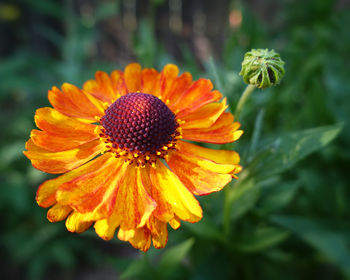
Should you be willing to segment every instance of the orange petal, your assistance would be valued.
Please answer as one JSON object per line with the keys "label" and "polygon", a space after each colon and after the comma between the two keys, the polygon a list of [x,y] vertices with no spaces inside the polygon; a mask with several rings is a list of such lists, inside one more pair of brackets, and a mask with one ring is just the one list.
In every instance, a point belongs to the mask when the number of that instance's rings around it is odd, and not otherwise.
{"label": "orange petal", "polygon": [[159,73],[154,69],[146,69],[148,68],[141,70],[141,92],[155,95],[157,83],[159,78]]}
{"label": "orange petal", "polygon": [[148,229],[144,227],[143,227],[135,230],[134,236],[128,240],[133,247],[137,249],[139,249],[145,252],[150,248],[151,242],[151,238],[150,233]]}
{"label": "orange petal", "polygon": [[55,204],[54,206],[50,208],[47,214],[47,217],[50,222],[56,222],[64,220],[72,210],[71,207],[65,205]]}
{"label": "orange petal", "polygon": [[160,221],[153,216],[152,216],[149,221],[148,227],[151,232],[152,239],[154,247],[159,249],[160,248],[164,248],[167,243],[168,239],[168,235],[167,224],[163,222]]}
{"label": "orange petal", "polygon": [[96,134],[93,132],[95,131],[96,125],[84,123],[80,121],[76,118],[69,117],[60,113],[56,110],[52,108],[48,107],[44,107],[36,110],[35,118],[35,122],[38,128],[51,134],[61,136],[61,137],[69,135],[72,136],[89,138]]}
{"label": "orange petal", "polygon": [[204,79],[200,79],[193,83],[182,95],[173,106],[175,106],[178,112],[176,116],[180,118],[191,112],[192,112],[205,105],[212,102],[217,101],[223,97],[219,91],[211,91],[213,86],[210,80]]}
{"label": "orange petal", "polygon": [[122,218],[120,227],[124,229],[133,229],[137,227],[141,227],[145,225],[145,224],[156,207],[156,202],[152,198],[146,191],[141,178],[141,169],[131,166],[128,170],[127,175],[124,180],[120,185],[118,191],[116,202],[116,215],[121,216]]}
{"label": "orange petal", "polygon": [[124,77],[128,92],[136,92],[141,90],[141,68],[140,64],[136,63],[131,63],[127,65],[124,70]]}
{"label": "orange petal", "polygon": [[[128,91],[124,78],[124,74],[123,72],[119,70],[116,70],[111,73],[111,77],[114,90],[115,89],[118,96],[116,97],[118,98],[128,93]],[[113,102],[115,100],[114,98]]]}
{"label": "orange petal", "polygon": [[[235,152],[221,150],[214,159],[220,163],[215,162],[210,158],[205,158],[204,155],[212,153],[208,151],[202,155],[199,151],[204,150],[211,150],[204,148],[198,146],[180,141],[177,146],[177,151],[172,154],[167,162],[172,171],[176,174],[188,189],[195,195],[204,195],[221,190],[226,185],[232,180],[232,174],[237,173],[237,165],[233,163],[221,163],[231,156],[233,160],[237,161]],[[183,150],[182,147],[186,147]]]}
{"label": "orange petal", "polygon": [[187,89],[189,88],[192,83],[192,77],[190,73],[186,72],[176,78],[175,83],[174,81],[173,87],[168,94],[167,99],[171,100],[170,101],[168,105],[170,109],[174,112],[176,111],[177,107],[176,105],[179,100]]}
{"label": "orange petal", "polygon": [[78,147],[74,149],[60,152],[52,152],[42,148],[35,145],[31,139],[26,143],[26,150],[24,153],[31,161],[33,166],[38,169],[45,172],[55,174],[60,173],[64,173],[73,169],[81,165],[90,160],[102,152],[104,148],[104,144],[99,140],[94,140]]}
{"label": "orange petal", "polygon": [[129,229],[125,230],[122,228],[120,228],[118,232],[118,238],[123,241],[128,241],[132,238],[134,237],[136,229]]}
{"label": "orange petal", "polygon": [[114,236],[116,228],[119,226],[120,222],[120,217],[115,216],[111,215],[110,217],[106,219],[97,220],[94,226],[96,233],[99,236],[103,239],[106,240],[111,240]]}
{"label": "orange petal", "polygon": [[53,87],[48,94],[48,98],[53,107],[60,112],[68,116],[80,118],[92,121],[96,121],[96,116],[100,117],[104,115],[104,110],[103,103],[88,93],[81,90],[75,86],[67,83],[62,85],[62,92],[57,87]]}
{"label": "orange petal", "polygon": [[97,134],[91,134],[87,135],[81,134],[82,135],[76,134],[68,134],[60,136],[48,133],[44,131],[37,130],[33,129],[30,136],[35,145],[36,145],[49,151],[56,152],[64,151],[72,149],[98,138]]}
{"label": "orange petal", "polygon": [[87,230],[92,224],[92,222],[86,222],[84,219],[84,214],[76,213],[78,212],[74,212],[70,214],[66,221],[66,227],[68,231],[72,232],[81,233]]}
{"label": "orange petal", "polygon": [[[167,208],[171,207],[172,213],[171,218],[166,221],[162,220],[164,219],[163,213],[161,213],[162,207],[157,208],[154,213],[156,217],[159,216],[161,221],[167,222],[173,218],[175,213],[180,219],[191,222],[195,222],[199,221],[202,217],[202,210],[198,202],[194,197],[182,183],[177,176],[166,167],[162,162],[158,160],[157,163],[156,168],[150,168],[150,176],[153,186],[152,191],[152,197],[155,199],[158,205],[167,204]],[[154,192],[157,196],[153,196]]]}
{"label": "orange petal", "polygon": [[76,177],[72,180],[61,185],[56,193],[56,200],[61,204],[68,205],[78,212],[84,214],[84,221],[94,221],[105,218],[111,215],[115,205],[117,191],[121,181],[124,177],[126,173],[127,165],[121,160],[111,157],[103,164],[102,167],[88,174],[84,174],[78,177]]}
{"label": "orange petal", "polygon": [[172,64],[167,64],[163,69],[161,73],[160,74],[160,78],[159,82],[157,86],[156,93],[155,95],[157,96],[165,102],[168,98],[174,87],[174,84],[176,80],[176,78],[179,72],[179,70],[177,66]]}
{"label": "orange petal", "polygon": [[157,218],[164,222],[167,222],[175,217],[174,216],[173,210],[170,204],[166,201],[163,198],[161,191],[152,184],[150,177],[150,173],[151,167],[147,166],[143,169],[141,169],[142,184],[144,185],[146,190],[151,194],[152,198],[156,201],[157,205],[157,206],[153,213]]}
{"label": "orange petal", "polygon": [[225,97],[221,103],[212,103],[208,104],[185,116],[181,119],[185,123],[181,125],[182,130],[183,129],[192,129],[207,128],[213,125],[221,115],[227,108],[226,102],[226,98]]}
{"label": "orange petal", "polygon": [[49,180],[45,181],[44,183],[40,185],[37,192],[36,199],[37,203],[42,207],[48,207],[56,203],[56,192],[61,185],[83,175],[88,174],[97,170],[101,169],[106,161],[108,161],[111,156],[110,154],[105,154],[83,165],[78,168],[71,171],[56,178]]}
{"label": "orange petal", "polygon": [[173,218],[173,219],[169,221],[170,226],[175,230],[179,228],[181,225],[181,224],[180,220],[176,217]]}
{"label": "orange petal", "polygon": [[223,113],[219,118],[212,126],[208,128],[196,129],[182,129],[182,137],[185,139],[195,141],[211,143],[218,144],[228,143],[236,141],[243,134],[243,130],[237,130],[241,125],[237,122],[233,122],[233,118],[232,114],[228,113]]}
{"label": "orange petal", "polygon": [[116,90],[113,86],[112,81],[108,74],[104,72],[98,70],[95,74],[95,80],[89,80],[84,83],[83,88],[84,91],[92,95],[100,100],[104,102],[110,103],[119,96],[118,95],[116,91]]}
{"label": "orange petal", "polygon": [[208,159],[216,163],[223,164],[232,164],[236,165],[240,163],[240,158],[238,153],[234,151],[224,150],[217,150],[203,147],[187,142],[183,141],[179,141],[176,145],[182,153],[185,153],[192,156],[200,157]]}
{"label": "orange petal", "polygon": [[[124,181],[118,184],[119,185],[118,194],[118,198],[116,198],[116,206],[114,211],[108,218],[95,222],[95,231],[100,237],[106,240],[113,238],[116,228],[120,225],[121,227],[118,233],[118,238],[127,242],[134,235],[136,227],[142,227],[146,222],[157,204],[151,199],[146,192],[142,184],[141,186],[140,169],[136,170],[134,166],[128,168],[127,175]],[[131,186],[135,190],[130,190]],[[131,193],[126,193],[128,191]],[[128,186],[129,190],[127,190]]]}

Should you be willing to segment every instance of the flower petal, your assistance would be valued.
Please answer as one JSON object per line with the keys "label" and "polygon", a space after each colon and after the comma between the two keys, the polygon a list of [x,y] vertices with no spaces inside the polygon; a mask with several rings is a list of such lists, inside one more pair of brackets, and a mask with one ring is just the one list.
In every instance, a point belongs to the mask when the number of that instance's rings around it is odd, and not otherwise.
{"label": "flower petal", "polygon": [[145,225],[156,206],[155,202],[148,194],[144,182],[141,177],[142,169],[138,168],[137,169],[132,166],[127,171],[127,175],[122,183],[120,183],[116,200],[116,204],[114,212],[106,219],[100,220],[95,223],[95,231],[100,237],[106,240],[113,238],[116,228],[120,225],[118,236],[119,239],[127,241],[133,236],[137,227],[141,227]]}
{"label": "flower petal", "polygon": [[178,109],[177,106],[178,102],[186,90],[191,86],[192,82],[192,76],[190,73],[186,72],[176,78],[175,83],[174,81],[173,86],[169,93],[168,92],[167,98],[165,101],[169,100],[170,101],[168,105],[170,109],[174,112]]}
{"label": "flower petal", "polygon": [[154,247],[159,249],[160,248],[164,248],[167,243],[168,239],[168,235],[167,224],[158,220],[152,215],[149,221],[148,227],[151,232],[152,239]]}
{"label": "flower petal", "polygon": [[104,107],[102,102],[86,92],[84,92],[75,86],[67,83],[62,85],[62,92],[57,87],[53,87],[48,94],[48,98],[53,107],[60,112],[68,116],[80,118],[85,119],[91,121],[96,121],[96,116],[102,117],[104,113]]}
{"label": "flower petal", "polygon": [[200,79],[193,83],[182,95],[173,106],[176,106],[178,112],[176,113],[177,117],[181,118],[187,114],[194,111],[207,104],[212,102],[217,101],[222,98],[222,94],[217,90],[211,91],[213,86],[210,80],[204,79]]}
{"label": "flower petal", "polygon": [[[201,147],[197,149],[195,145],[180,141],[177,146],[177,151],[172,154],[167,162],[171,169],[191,192],[196,195],[206,195],[220,190],[232,180],[232,174],[237,173],[237,166],[233,163],[217,163],[207,158],[203,157],[200,153],[195,153],[199,150],[206,149]],[[224,157],[223,161],[230,156],[234,156],[231,151],[219,151],[222,156]],[[183,150],[182,147],[186,147]],[[226,155],[222,154],[226,153]]]}
{"label": "flower petal", "polygon": [[202,147],[188,142],[182,141],[177,142],[177,146],[182,153],[187,154],[190,156],[201,157],[212,161],[219,164],[229,164],[238,165],[240,161],[240,158],[238,153],[234,151],[222,150],[218,150]]}
{"label": "flower petal", "polygon": [[128,92],[135,92],[140,91],[141,87],[141,68],[140,64],[136,63],[131,63],[127,65],[124,70],[124,77]]}
{"label": "flower petal", "polygon": [[155,69],[151,69],[147,68],[141,71],[141,89],[140,91],[144,93],[153,94],[156,92],[156,88],[159,78],[159,73]]}
{"label": "flower petal", "polygon": [[133,237],[129,238],[128,240],[133,247],[137,249],[139,249],[145,252],[150,248],[151,242],[151,238],[150,233],[148,229],[144,227],[143,227],[135,230]]}
{"label": "flower petal", "polygon": [[104,148],[104,144],[99,140],[94,140],[71,150],[64,151],[60,152],[52,152],[42,148],[34,144],[34,143],[31,139],[27,141],[26,146],[27,151],[24,151],[24,153],[31,161],[33,166],[38,169],[45,172],[55,174],[60,173],[64,173],[73,169],[83,164],[93,158],[97,155],[102,152]]}
{"label": "flower petal", "polygon": [[66,221],[66,227],[68,231],[72,232],[81,233],[87,230],[92,224],[92,222],[86,222],[84,219],[84,214],[78,213],[79,212],[74,212],[70,214]]}
{"label": "flower petal", "polygon": [[180,220],[176,217],[173,218],[173,219],[169,221],[169,225],[175,230],[179,228],[181,225],[181,224]]}
{"label": "flower petal", "polygon": [[218,144],[228,143],[236,141],[243,134],[243,130],[237,130],[241,125],[237,122],[233,122],[233,118],[232,114],[228,113],[223,113],[219,118],[212,126],[208,128],[194,129],[182,129],[182,137],[185,139],[195,141],[211,143]]}
{"label": "flower petal", "polygon": [[128,241],[132,238],[134,237],[136,229],[129,229],[125,230],[122,228],[120,228],[118,232],[118,238],[123,241]]}
{"label": "flower petal", "polygon": [[157,96],[165,102],[166,102],[168,98],[174,87],[174,84],[176,80],[176,78],[179,72],[179,70],[177,66],[172,64],[168,64],[166,65],[165,65],[161,73],[160,72],[160,77],[159,82],[157,86],[156,93],[155,95]]}
{"label": "flower petal", "polygon": [[116,228],[118,227],[120,223],[120,219],[117,218],[119,217],[113,217],[115,218],[112,223],[111,221],[110,223],[111,219],[104,219],[96,221],[94,227],[97,235],[103,239],[106,240],[111,240],[114,236]]}
{"label": "flower petal", "polygon": [[141,176],[141,169],[133,166],[128,168],[127,175],[124,180],[120,185],[118,191],[116,202],[116,215],[123,217],[121,221],[120,227],[124,229],[132,229],[144,226],[147,221],[157,205],[155,201],[152,198],[147,192],[143,184]]}
{"label": "flower petal", "polygon": [[110,216],[115,206],[116,196],[120,183],[126,174],[127,165],[124,161],[111,157],[100,168],[87,174],[76,177],[72,180],[61,185],[56,193],[56,200],[61,204],[68,205],[78,212],[84,214],[83,220],[88,221],[95,221]]}
{"label": "flower petal", "polygon": [[35,145],[36,145],[49,151],[56,152],[64,151],[72,149],[94,140],[98,138],[97,134],[83,135],[85,134],[79,135],[74,135],[68,134],[62,137],[48,133],[47,132],[33,129],[30,136]]}
{"label": "flower petal", "polygon": [[128,91],[124,78],[124,74],[123,72],[119,70],[116,70],[111,73],[111,78],[113,86],[113,87],[116,91],[117,95],[118,96],[111,101],[115,101],[115,99],[125,95],[129,92]]}
{"label": "flower petal", "polygon": [[50,208],[47,214],[47,217],[50,222],[56,222],[64,220],[72,210],[71,207],[65,205],[55,204],[54,206]]}
{"label": "flower petal", "polygon": [[221,115],[227,108],[226,102],[226,98],[225,97],[221,103],[212,103],[205,105],[193,112],[185,116],[180,120],[185,122],[183,123],[185,124],[181,124],[181,128],[184,129],[192,129],[207,128],[213,125]]}
{"label": "flower petal", "polygon": [[83,175],[88,174],[97,170],[101,169],[106,161],[108,161],[111,156],[110,154],[105,154],[83,165],[78,168],[71,171],[56,178],[49,180],[45,181],[44,183],[39,186],[36,197],[36,200],[39,206],[44,207],[48,207],[56,203],[56,193],[59,187],[63,184]]}
{"label": "flower petal", "polygon": [[[202,217],[202,210],[198,202],[182,183],[177,176],[166,167],[159,159],[157,162],[156,168],[150,168],[150,177],[153,185],[152,190],[152,196],[156,201],[159,206],[154,212],[156,217],[165,222],[167,222],[174,217],[174,214],[181,219],[190,222],[198,222]],[[171,218],[164,221],[164,216],[162,212],[165,208],[168,212],[170,207],[171,211],[168,215],[171,214]]]}
{"label": "flower petal", "polygon": [[79,119],[70,117],[63,114],[52,108],[48,107],[44,107],[37,110],[35,116],[35,122],[38,128],[44,131],[53,135],[57,135],[62,137],[67,135],[76,137],[89,138],[95,135],[96,125],[81,122]]}
{"label": "flower petal", "polygon": [[83,90],[94,96],[103,102],[112,103],[112,101],[120,97],[112,81],[112,80],[107,73],[101,71],[97,71],[95,75],[95,80],[89,80],[83,84]]}

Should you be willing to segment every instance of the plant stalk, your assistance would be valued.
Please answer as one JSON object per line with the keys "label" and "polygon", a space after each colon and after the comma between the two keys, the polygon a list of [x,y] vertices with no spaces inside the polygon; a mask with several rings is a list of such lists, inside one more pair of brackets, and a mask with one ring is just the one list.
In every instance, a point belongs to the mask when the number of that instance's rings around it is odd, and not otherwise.
{"label": "plant stalk", "polygon": [[245,104],[249,97],[256,87],[253,85],[248,85],[245,89],[240,98],[236,108],[234,116],[236,121],[240,120],[239,119],[239,116]]}

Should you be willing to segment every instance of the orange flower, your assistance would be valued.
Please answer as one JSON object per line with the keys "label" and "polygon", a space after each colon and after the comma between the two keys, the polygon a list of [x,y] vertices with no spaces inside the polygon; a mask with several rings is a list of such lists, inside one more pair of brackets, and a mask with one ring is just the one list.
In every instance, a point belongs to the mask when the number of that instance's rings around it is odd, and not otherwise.
{"label": "orange flower", "polygon": [[201,79],[194,81],[189,73],[180,74],[176,65],[167,64],[160,73],[153,69],[141,69],[140,64],[132,63],[127,66],[124,72],[117,70],[112,72],[110,76],[103,72],[97,72],[94,80],[90,80],[85,83],[82,90],[70,84],[63,84],[62,89],[54,87],[47,94],[52,107],[41,108],[36,111],[35,120],[37,127],[41,130],[32,130],[30,139],[26,144],[25,154],[36,168],[47,173],[65,173],[58,177],[44,182],[38,189],[36,199],[40,207],[51,207],[46,215],[50,222],[56,222],[66,219],[66,226],[69,231],[79,233],[85,231],[93,224],[96,232],[103,239],[110,240],[119,226],[118,239],[130,242],[136,248],[147,251],[152,239],[154,247],[161,248],[166,245],[168,236],[167,223],[174,229],[179,228],[181,220],[193,223],[198,222],[202,217],[202,210],[194,195],[205,195],[220,190],[232,180],[241,169],[239,165],[239,155],[233,151],[208,149],[188,142],[182,139],[219,144],[232,142],[238,139],[243,132],[237,128],[241,125],[234,121],[232,114],[225,112],[227,105],[220,92],[212,89],[213,85],[209,80]]}

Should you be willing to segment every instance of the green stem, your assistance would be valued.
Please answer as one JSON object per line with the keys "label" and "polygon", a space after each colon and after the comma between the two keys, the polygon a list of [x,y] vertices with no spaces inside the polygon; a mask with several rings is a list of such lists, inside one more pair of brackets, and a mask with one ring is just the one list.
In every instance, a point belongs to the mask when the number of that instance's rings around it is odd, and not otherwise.
{"label": "green stem", "polygon": [[239,120],[239,116],[241,112],[244,105],[248,99],[249,97],[256,87],[253,85],[248,85],[245,89],[240,98],[236,108],[234,116],[235,116],[235,120],[237,121]]}
{"label": "green stem", "polygon": [[[230,223],[231,201],[231,197],[232,189],[235,185],[228,185],[224,190],[224,199],[223,220],[223,228],[225,236],[228,236],[230,232]],[[235,120],[239,120],[239,116],[242,109],[244,105],[255,88],[256,87],[252,85],[248,85],[245,89],[240,98],[235,111]],[[236,188],[240,182],[235,182]]]}

